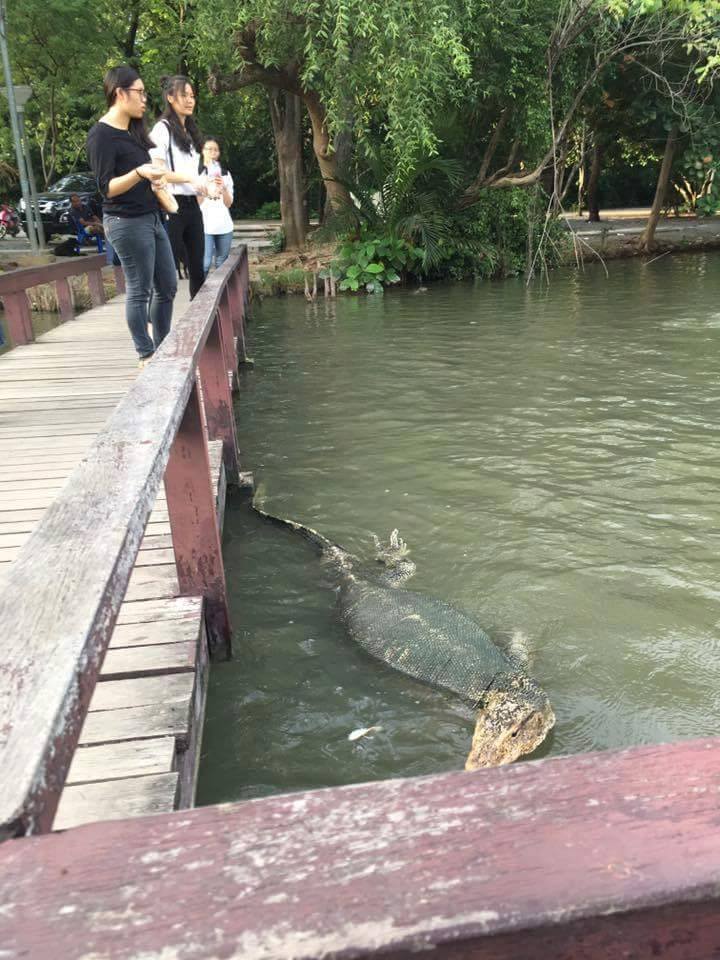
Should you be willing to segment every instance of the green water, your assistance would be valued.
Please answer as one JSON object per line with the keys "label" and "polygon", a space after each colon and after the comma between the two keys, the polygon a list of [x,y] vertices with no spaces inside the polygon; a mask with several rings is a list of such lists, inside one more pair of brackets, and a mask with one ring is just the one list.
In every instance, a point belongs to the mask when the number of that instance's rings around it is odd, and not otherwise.
{"label": "green water", "polygon": [[[501,642],[512,636],[527,649],[531,672],[550,694],[558,724],[538,755],[557,755],[718,733],[720,725],[719,455],[720,409],[720,256],[701,254],[643,264],[635,260],[610,264],[608,279],[601,269],[553,274],[550,287],[526,288],[522,281],[448,286],[309,305],[299,298],[268,300],[255,310],[251,333],[255,369],[243,376],[237,408],[244,469],[252,469],[267,495],[267,509],[309,524],[363,559],[372,560],[372,532],[384,537],[396,526],[410,546],[418,571],[408,587],[456,604]],[[305,541],[256,519],[239,500],[230,504],[226,518],[225,553],[235,635],[236,661],[212,668],[199,797],[203,803],[384,777],[416,775],[462,767],[473,727],[469,709],[454,697],[423,686],[374,662],[346,638],[338,621],[332,575]],[[383,726],[376,736],[349,742],[349,732],[372,725]]]}

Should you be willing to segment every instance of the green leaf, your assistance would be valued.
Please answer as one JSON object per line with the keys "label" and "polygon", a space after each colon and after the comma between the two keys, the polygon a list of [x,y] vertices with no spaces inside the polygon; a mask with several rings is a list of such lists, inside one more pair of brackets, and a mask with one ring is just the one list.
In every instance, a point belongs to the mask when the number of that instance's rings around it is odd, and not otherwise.
{"label": "green leaf", "polygon": [[381,263],[371,263],[366,266],[366,271],[371,274],[378,274],[382,273],[385,269],[384,263],[380,262]]}

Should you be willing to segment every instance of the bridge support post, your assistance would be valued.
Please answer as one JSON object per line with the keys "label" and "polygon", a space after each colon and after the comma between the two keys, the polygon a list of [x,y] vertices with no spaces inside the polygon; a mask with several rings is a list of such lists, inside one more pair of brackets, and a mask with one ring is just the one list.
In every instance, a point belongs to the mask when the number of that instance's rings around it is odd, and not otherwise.
{"label": "bridge support post", "polygon": [[60,314],[63,321],[68,321],[74,319],[74,307],[72,294],[69,279],[66,277],[60,278],[55,281],[56,292]]}
{"label": "bridge support post", "polygon": [[198,364],[202,389],[203,406],[210,440],[221,439],[223,444],[223,460],[228,480],[237,484],[239,468],[238,446],[229,375],[235,375],[237,363],[234,359],[234,347],[232,343],[232,329],[229,316],[225,310],[226,324],[223,323],[222,305],[212,325]]}
{"label": "bridge support post", "polygon": [[34,341],[30,312],[30,308],[26,292],[23,290],[16,293],[3,294],[3,301],[9,334],[14,346],[24,345]]}
{"label": "bridge support post", "polygon": [[240,362],[246,362],[247,356],[245,338],[245,300],[243,288],[243,281],[241,275],[243,269],[241,265],[228,280],[228,296],[232,314],[232,319],[238,346],[237,352]]}
{"label": "bridge support post", "polygon": [[179,586],[181,595],[204,596],[206,625],[211,655],[220,658],[229,658],[231,654],[231,631],[221,544],[212,485],[207,436],[203,422],[198,386],[194,384],[185,412],[171,449],[164,480]]}

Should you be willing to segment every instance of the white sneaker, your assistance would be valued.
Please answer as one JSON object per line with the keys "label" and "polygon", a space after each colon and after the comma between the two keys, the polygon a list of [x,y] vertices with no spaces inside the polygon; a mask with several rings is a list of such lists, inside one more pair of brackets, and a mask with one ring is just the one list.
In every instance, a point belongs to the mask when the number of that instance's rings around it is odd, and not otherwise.
{"label": "white sneaker", "polygon": [[139,359],[138,364],[138,368],[142,369],[152,360],[153,354]]}

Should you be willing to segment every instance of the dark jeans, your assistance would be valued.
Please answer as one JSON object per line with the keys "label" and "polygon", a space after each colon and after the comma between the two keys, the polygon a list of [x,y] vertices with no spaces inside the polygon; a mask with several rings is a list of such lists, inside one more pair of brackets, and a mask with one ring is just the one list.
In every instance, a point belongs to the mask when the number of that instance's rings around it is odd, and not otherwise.
{"label": "dark jeans", "polygon": [[176,263],[184,260],[189,274],[189,290],[191,300],[203,284],[205,277],[203,262],[205,245],[203,221],[200,207],[195,196],[186,196],[175,194],[179,206],[178,213],[169,215],[168,226],[168,233]]}
{"label": "dark jeans", "polygon": [[[159,212],[135,217],[106,216],[103,221],[105,232],[120,260],[126,280],[126,319],[138,355],[142,358],[152,355],[170,330],[173,302],[177,288],[177,276],[170,243]],[[152,323],[153,338],[148,335],[148,319]],[[152,306],[148,307],[153,289]]]}

